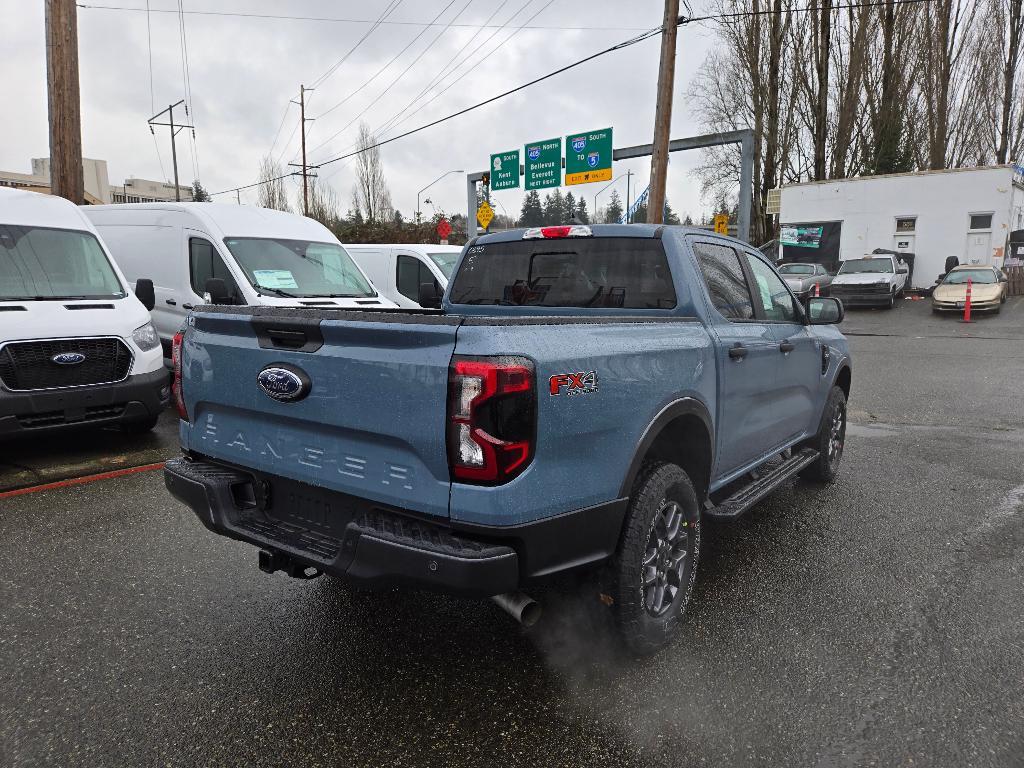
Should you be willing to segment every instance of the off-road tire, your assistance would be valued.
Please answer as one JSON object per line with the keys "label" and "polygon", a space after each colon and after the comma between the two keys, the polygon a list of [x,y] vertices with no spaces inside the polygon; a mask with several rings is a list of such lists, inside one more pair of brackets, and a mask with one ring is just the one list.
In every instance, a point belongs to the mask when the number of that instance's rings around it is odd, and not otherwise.
{"label": "off-road tire", "polygon": [[[610,593],[616,624],[621,640],[630,651],[639,655],[653,654],[672,640],[684,616],[692,591],[699,559],[701,530],[700,507],[694,486],[684,470],[677,465],[664,462],[652,462],[645,464],[633,488],[617,552],[610,564]],[[659,532],[665,532],[664,521],[679,514],[679,527],[673,539],[676,548],[663,549]],[[654,597],[657,587],[663,584],[660,603]],[[667,565],[676,558],[680,564],[677,571]],[[669,574],[663,583],[660,568]]]}
{"label": "off-road tire", "polygon": [[846,400],[843,390],[837,386],[833,386],[824,407],[817,435],[805,444],[818,451],[820,456],[800,472],[802,478],[815,482],[824,483],[832,483],[837,476],[845,442],[846,426]]}

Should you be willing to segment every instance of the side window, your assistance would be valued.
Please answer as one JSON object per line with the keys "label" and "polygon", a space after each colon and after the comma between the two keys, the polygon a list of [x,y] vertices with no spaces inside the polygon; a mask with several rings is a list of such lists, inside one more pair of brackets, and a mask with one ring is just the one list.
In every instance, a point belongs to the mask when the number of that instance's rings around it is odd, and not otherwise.
{"label": "side window", "polygon": [[770,322],[796,322],[799,316],[795,307],[793,298],[779,276],[766,264],[758,258],[750,254],[744,254],[752,271],[755,282],[755,300],[763,310],[765,318]]}
{"label": "side window", "polygon": [[413,301],[418,301],[419,291],[419,261],[413,257],[406,255],[399,255],[397,258],[397,289],[399,293]]}
{"label": "side window", "polygon": [[210,278],[219,278],[224,280],[230,294],[237,299],[239,295],[235,282],[219,254],[211,243],[200,238],[189,238],[189,259],[191,286],[196,295],[202,296],[205,291],[206,281]]}
{"label": "side window", "polygon": [[397,258],[397,288],[400,293],[413,301],[419,301],[419,287],[421,283],[436,283],[435,278],[427,266],[414,257],[400,254]]}
{"label": "side window", "polygon": [[703,242],[694,242],[693,248],[713,304],[720,314],[731,320],[748,320],[754,318],[753,305],[748,285],[737,254],[731,247]]}

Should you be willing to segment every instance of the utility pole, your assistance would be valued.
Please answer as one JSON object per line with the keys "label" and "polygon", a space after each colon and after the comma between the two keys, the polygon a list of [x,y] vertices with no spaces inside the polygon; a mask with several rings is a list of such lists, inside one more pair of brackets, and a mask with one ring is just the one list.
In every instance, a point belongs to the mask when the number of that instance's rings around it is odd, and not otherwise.
{"label": "utility pole", "polygon": [[630,224],[630,209],[631,205],[630,200],[630,185],[631,177],[633,174],[631,170],[628,170],[626,174],[627,181],[626,190],[625,224]]}
{"label": "utility pole", "polygon": [[[303,215],[308,216],[308,181],[309,177],[306,152],[306,132],[305,103],[304,96],[305,92],[314,90],[313,88],[307,89],[300,83],[300,116],[301,146],[302,160],[301,164],[290,163],[289,166],[297,166],[301,165],[301,173],[303,180]],[[296,103],[293,99],[291,103]]]}
{"label": "utility pole", "polygon": [[77,13],[75,0],[45,0],[45,28],[50,156],[51,192],[76,204],[84,204],[84,183],[82,161],[79,79],[78,53]]}
{"label": "utility pole", "polygon": [[661,54],[656,107],[647,219],[648,223],[663,224],[666,195],[667,172],[674,82],[677,30],[679,22],[679,0],[666,0],[663,24]]}
{"label": "utility pole", "polygon": [[[175,200],[180,202],[180,191],[178,170],[176,152],[176,143],[175,138],[177,133],[184,128],[194,128],[194,126],[187,124],[175,124],[173,117],[173,109],[183,104],[185,100],[181,100],[168,106],[168,108],[155,115],[148,120],[150,127],[152,133],[153,131],[152,126],[156,125],[163,126],[169,126],[170,130],[175,196]],[[165,113],[168,113],[168,122],[158,122],[157,119]]]}

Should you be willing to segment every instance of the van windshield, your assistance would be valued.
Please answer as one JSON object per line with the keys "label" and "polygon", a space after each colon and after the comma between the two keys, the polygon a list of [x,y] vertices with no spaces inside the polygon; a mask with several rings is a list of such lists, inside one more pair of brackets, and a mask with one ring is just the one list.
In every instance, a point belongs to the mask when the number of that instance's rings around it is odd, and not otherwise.
{"label": "van windshield", "polygon": [[225,238],[225,244],[257,292],[262,289],[273,295],[304,297],[325,297],[348,298],[372,297],[377,295],[343,247],[337,244],[302,240],[267,238]]}
{"label": "van windshield", "polygon": [[126,293],[96,237],[89,232],[49,228],[8,225],[0,224],[0,300],[112,299],[125,297]]}
{"label": "van windshield", "polygon": [[455,251],[453,252],[428,252],[427,254],[443,273],[445,277],[450,279],[451,274],[458,259],[462,251]]}

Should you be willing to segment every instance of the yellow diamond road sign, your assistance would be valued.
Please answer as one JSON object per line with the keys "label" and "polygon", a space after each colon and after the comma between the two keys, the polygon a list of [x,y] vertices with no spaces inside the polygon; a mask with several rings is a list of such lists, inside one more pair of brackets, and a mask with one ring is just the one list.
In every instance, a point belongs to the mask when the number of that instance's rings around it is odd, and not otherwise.
{"label": "yellow diamond road sign", "polygon": [[478,208],[476,216],[478,221],[483,228],[486,230],[494,217],[494,213],[492,208],[485,199]]}

